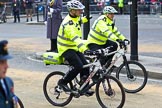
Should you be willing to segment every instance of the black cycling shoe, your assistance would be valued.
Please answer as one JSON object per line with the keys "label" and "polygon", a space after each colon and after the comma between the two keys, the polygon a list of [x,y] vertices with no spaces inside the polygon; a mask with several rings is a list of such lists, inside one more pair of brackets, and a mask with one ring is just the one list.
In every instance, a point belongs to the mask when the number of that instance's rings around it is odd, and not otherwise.
{"label": "black cycling shoe", "polygon": [[62,79],[58,81],[58,84],[60,88],[61,88],[66,92],[71,92],[71,89],[67,86],[68,85],[64,83],[63,84]]}

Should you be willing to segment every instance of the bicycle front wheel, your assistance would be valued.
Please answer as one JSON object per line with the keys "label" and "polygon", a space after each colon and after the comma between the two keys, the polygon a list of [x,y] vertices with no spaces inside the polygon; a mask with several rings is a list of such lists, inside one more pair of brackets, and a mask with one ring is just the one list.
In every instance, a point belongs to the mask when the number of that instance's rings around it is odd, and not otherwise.
{"label": "bicycle front wheel", "polygon": [[[57,71],[53,72],[47,75],[47,76],[44,81],[43,86],[43,88],[44,94],[49,103],[53,104],[51,105],[62,107],[66,105],[71,101],[73,97],[72,94],[68,94],[63,91],[59,91],[59,93],[56,89],[58,88],[58,84],[57,84],[60,78],[61,79],[65,74],[62,72]],[[72,89],[72,83],[71,83],[68,85],[70,89],[71,87]]]}
{"label": "bicycle front wheel", "polygon": [[125,93],[124,89],[122,85],[118,79],[112,76],[106,75],[108,76],[103,77],[105,78],[100,79],[96,85],[96,97],[98,101],[102,108],[122,108],[124,106],[125,100]]}
{"label": "bicycle front wheel", "polygon": [[127,63],[123,64],[125,63],[121,64],[121,65],[118,69],[116,76],[120,81],[123,85],[124,88],[127,93],[136,93],[142,90],[145,86],[147,82],[148,77],[148,73],[143,65],[136,61],[127,61]]}
{"label": "bicycle front wheel", "polygon": [[21,100],[19,100],[21,99],[17,97],[18,101],[18,104],[17,108],[24,108],[24,106]]}

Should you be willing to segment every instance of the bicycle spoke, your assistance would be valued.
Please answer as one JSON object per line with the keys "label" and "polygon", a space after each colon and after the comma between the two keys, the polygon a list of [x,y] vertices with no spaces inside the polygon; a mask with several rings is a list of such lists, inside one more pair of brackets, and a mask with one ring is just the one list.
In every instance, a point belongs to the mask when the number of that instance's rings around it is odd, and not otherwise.
{"label": "bicycle spoke", "polygon": [[[49,74],[46,78],[44,82],[43,88],[46,99],[53,105],[58,106],[64,106],[68,104],[71,100],[72,99],[72,95],[70,94],[65,93],[58,85],[57,82],[58,84],[58,80],[62,78],[63,74],[60,72],[54,72],[50,74]],[[69,84],[68,85],[70,89],[71,87],[73,86]]]}
{"label": "bicycle spoke", "polygon": [[[103,84],[101,86],[101,84],[97,87],[99,87],[97,91],[95,91],[99,93],[97,95],[96,93],[97,99],[98,97],[99,103],[102,105],[100,106],[104,105],[104,108],[106,107],[107,108],[107,107],[110,108],[118,108],[122,103],[123,105],[122,101],[123,103],[123,97],[125,94],[123,88],[120,87],[116,81],[117,80],[112,79],[108,77],[104,78],[106,79],[103,79],[101,83]],[[123,92],[124,94],[124,95],[122,94]]]}
{"label": "bicycle spoke", "polygon": [[143,89],[147,82],[147,73],[144,67],[140,64],[136,62],[128,62],[128,67],[124,65],[120,67],[119,71],[117,75],[117,79],[118,77],[119,79],[123,85],[125,89],[128,93],[135,93]]}

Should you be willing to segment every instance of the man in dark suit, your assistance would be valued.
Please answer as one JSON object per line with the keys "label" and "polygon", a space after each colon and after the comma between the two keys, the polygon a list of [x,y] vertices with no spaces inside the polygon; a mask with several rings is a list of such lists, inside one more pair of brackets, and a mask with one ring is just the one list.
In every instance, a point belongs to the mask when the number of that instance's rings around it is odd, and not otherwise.
{"label": "man in dark suit", "polygon": [[49,38],[51,42],[50,50],[47,50],[47,52],[51,52],[56,51],[57,53],[57,40],[58,32],[60,25],[62,21],[62,15],[61,17],[62,7],[62,0],[47,0],[48,4],[48,10],[47,8],[48,12],[47,25],[47,38]]}
{"label": "man in dark suit", "polygon": [[12,79],[6,76],[7,71],[8,67],[8,65],[7,60],[11,58],[13,58],[8,54],[7,47],[8,42],[5,40],[1,41],[0,42],[0,108],[14,108],[13,99],[14,94],[13,93],[13,85],[14,87]]}
{"label": "man in dark suit", "polygon": [[14,23],[15,23],[18,21],[16,20],[17,18],[19,23],[20,21],[20,1],[18,0],[13,0],[12,3],[12,7],[14,18]]}

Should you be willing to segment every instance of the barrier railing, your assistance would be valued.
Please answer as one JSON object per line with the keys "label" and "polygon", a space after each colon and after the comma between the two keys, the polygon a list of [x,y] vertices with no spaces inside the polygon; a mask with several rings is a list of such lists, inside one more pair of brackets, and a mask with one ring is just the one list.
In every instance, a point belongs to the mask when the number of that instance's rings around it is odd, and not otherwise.
{"label": "barrier railing", "polygon": [[[138,14],[161,14],[162,12],[162,4],[158,3],[154,4],[147,4],[141,5],[143,4],[138,4]],[[33,12],[34,15],[38,15],[38,18],[39,16],[39,15],[43,15],[44,17],[42,18],[45,18],[46,10],[46,3],[44,2],[40,2],[42,3],[34,3]],[[96,14],[101,13],[103,8],[102,6],[97,6],[96,4],[94,5],[90,5],[90,13],[92,14]],[[12,9],[10,1],[8,4],[7,2],[7,7],[6,9],[7,15],[12,15]],[[130,6],[128,5],[124,5],[123,12],[125,14],[129,14],[130,12]],[[63,8],[62,12],[64,15],[64,13],[66,14],[68,12],[66,7],[66,3],[63,3]],[[43,11],[40,11],[39,14],[38,13],[37,9],[38,10],[39,5],[42,5],[43,7]],[[23,6],[21,6],[21,12],[19,13],[24,14],[25,14],[25,10]],[[117,5],[112,5],[117,9],[118,11],[118,9]],[[38,19],[39,22],[39,18]]]}

